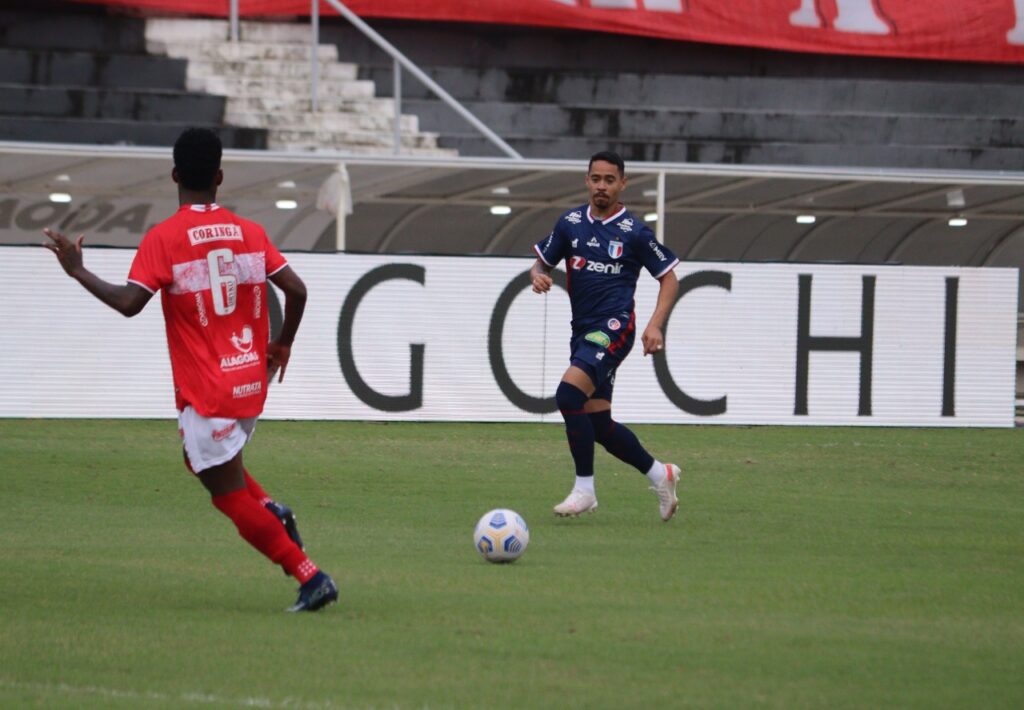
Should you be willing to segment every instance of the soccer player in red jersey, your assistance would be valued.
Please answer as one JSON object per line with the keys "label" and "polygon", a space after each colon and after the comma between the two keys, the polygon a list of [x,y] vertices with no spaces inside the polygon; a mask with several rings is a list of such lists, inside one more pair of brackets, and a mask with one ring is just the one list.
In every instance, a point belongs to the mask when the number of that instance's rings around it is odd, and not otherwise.
{"label": "soccer player in red jersey", "polygon": [[[269,383],[276,373],[282,380],[306,302],[306,286],[271,242],[260,225],[237,216],[214,201],[222,180],[220,139],[210,129],[186,129],[174,144],[172,180],[177,183],[180,208],[176,214],[151,229],[141,241],[125,285],[108,283],[85,268],[82,254],[83,234],[73,242],[55,230],[43,230],[51,242],[43,245],[55,254],[64,271],[101,301],[129,318],[141,312],[154,293],[160,290],[186,464],[211,494],[213,505],[233,522],[242,538],[300,582],[299,599],[288,611],[314,611],[338,599],[336,584],[306,556],[290,508],[274,501],[249,474],[242,462],[242,449],[253,434],[258,415],[262,412]],[[284,320],[279,336],[269,342],[267,279],[285,293]]]}

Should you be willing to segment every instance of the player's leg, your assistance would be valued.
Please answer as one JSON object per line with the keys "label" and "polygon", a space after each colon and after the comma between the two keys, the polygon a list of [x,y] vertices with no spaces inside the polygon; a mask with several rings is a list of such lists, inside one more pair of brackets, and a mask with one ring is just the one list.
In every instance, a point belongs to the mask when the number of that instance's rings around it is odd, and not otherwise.
{"label": "player's leg", "polygon": [[251,475],[247,469],[243,468],[244,477],[247,490],[251,496],[278,518],[280,522],[284,527],[286,532],[295,544],[304,550],[304,545],[297,529],[296,518],[290,507],[273,499]]}
{"label": "player's leg", "polygon": [[678,508],[676,489],[680,473],[679,467],[675,464],[659,462],[645,449],[633,431],[612,418],[611,402],[614,385],[614,372],[610,377],[597,388],[585,407],[595,433],[595,440],[615,457],[632,466],[647,477],[651,483],[651,487],[659,498],[659,513],[664,521],[671,519]]}
{"label": "player's leg", "polygon": [[234,523],[241,537],[276,564],[280,565],[301,583],[308,581],[318,570],[305,554],[288,536],[280,522],[273,514],[251,496],[247,489],[242,462],[242,453],[238,452],[235,456],[225,463],[209,467],[198,472],[198,478],[211,495],[213,505]]}
{"label": "player's leg", "polygon": [[332,580],[316,566],[288,535],[278,518],[250,493],[242,460],[242,449],[252,434],[255,420],[237,420],[202,417],[189,407],[179,417],[187,464],[211,495],[213,505],[233,522],[240,536],[265,556],[298,580],[301,585],[299,603],[292,610],[315,610],[337,599],[337,590]]}
{"label": "player's leg", "polygon": [[585,369],[587,364],[575,359],[564,375],[556,391],[556,402],[565,423],[566,436],[576,471],[576,482],[571,492],[563,502],[555,506],[554,511],[559,516],[576,516],[596,509],[597,503],[593,481],[594,433],[592,425],[585,411],[586,404],[595,387],[592,377]]}

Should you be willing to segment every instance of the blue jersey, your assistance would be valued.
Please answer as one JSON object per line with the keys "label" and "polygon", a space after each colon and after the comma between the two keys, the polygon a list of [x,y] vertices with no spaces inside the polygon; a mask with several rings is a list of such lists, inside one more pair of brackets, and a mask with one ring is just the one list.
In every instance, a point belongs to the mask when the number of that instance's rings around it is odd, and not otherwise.
{"label": "blue jersey", "polygon": [[678,263],[676,256],[657,240],[651,229],[631,215],[624,207],[604,220],[592,218],[589,203],[568,212],[559,218],[550,235],[534,246],[536,254],[547,266],[554,267],[565,258],[574,333],[599,326],[611,319],[626,317],[632,320],[636,285],[642,266],[657,279],[672,270]]}

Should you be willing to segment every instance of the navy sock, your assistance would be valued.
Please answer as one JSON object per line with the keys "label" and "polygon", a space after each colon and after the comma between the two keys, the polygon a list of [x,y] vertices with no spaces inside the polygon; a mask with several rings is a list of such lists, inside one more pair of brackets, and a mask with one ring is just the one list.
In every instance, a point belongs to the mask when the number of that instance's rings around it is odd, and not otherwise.
{"label": "navy sock", "polygon": [[634,433],[627,427],[613,420],[609,410],[588,414],[596,441],[602,444],[607,451],[620,460],[637,468],[641,473],[645,474],[649,471],[655,460],[643,447]]}
{"label": "navy sock", "polygon": [[556,402],[564,420],[569,447],[575,464],[576,475],[582,477],[593,476],[593,466],[595,435],[591,421],[583,410],[589,397],[578,388],[565,382],[560,382],[556,392]]}

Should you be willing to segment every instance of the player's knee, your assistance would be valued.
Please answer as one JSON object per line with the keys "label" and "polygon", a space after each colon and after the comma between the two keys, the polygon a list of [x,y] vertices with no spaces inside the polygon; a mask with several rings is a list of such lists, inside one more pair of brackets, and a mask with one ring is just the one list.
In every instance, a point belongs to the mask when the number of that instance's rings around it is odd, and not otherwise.
{"label": "player's knee", "polygon": [[557,386],[555,397],[557,406],[562,413],[577,413],[582,411],[585,404],[589,398],[582,390],[573,385],[563,381]]}

